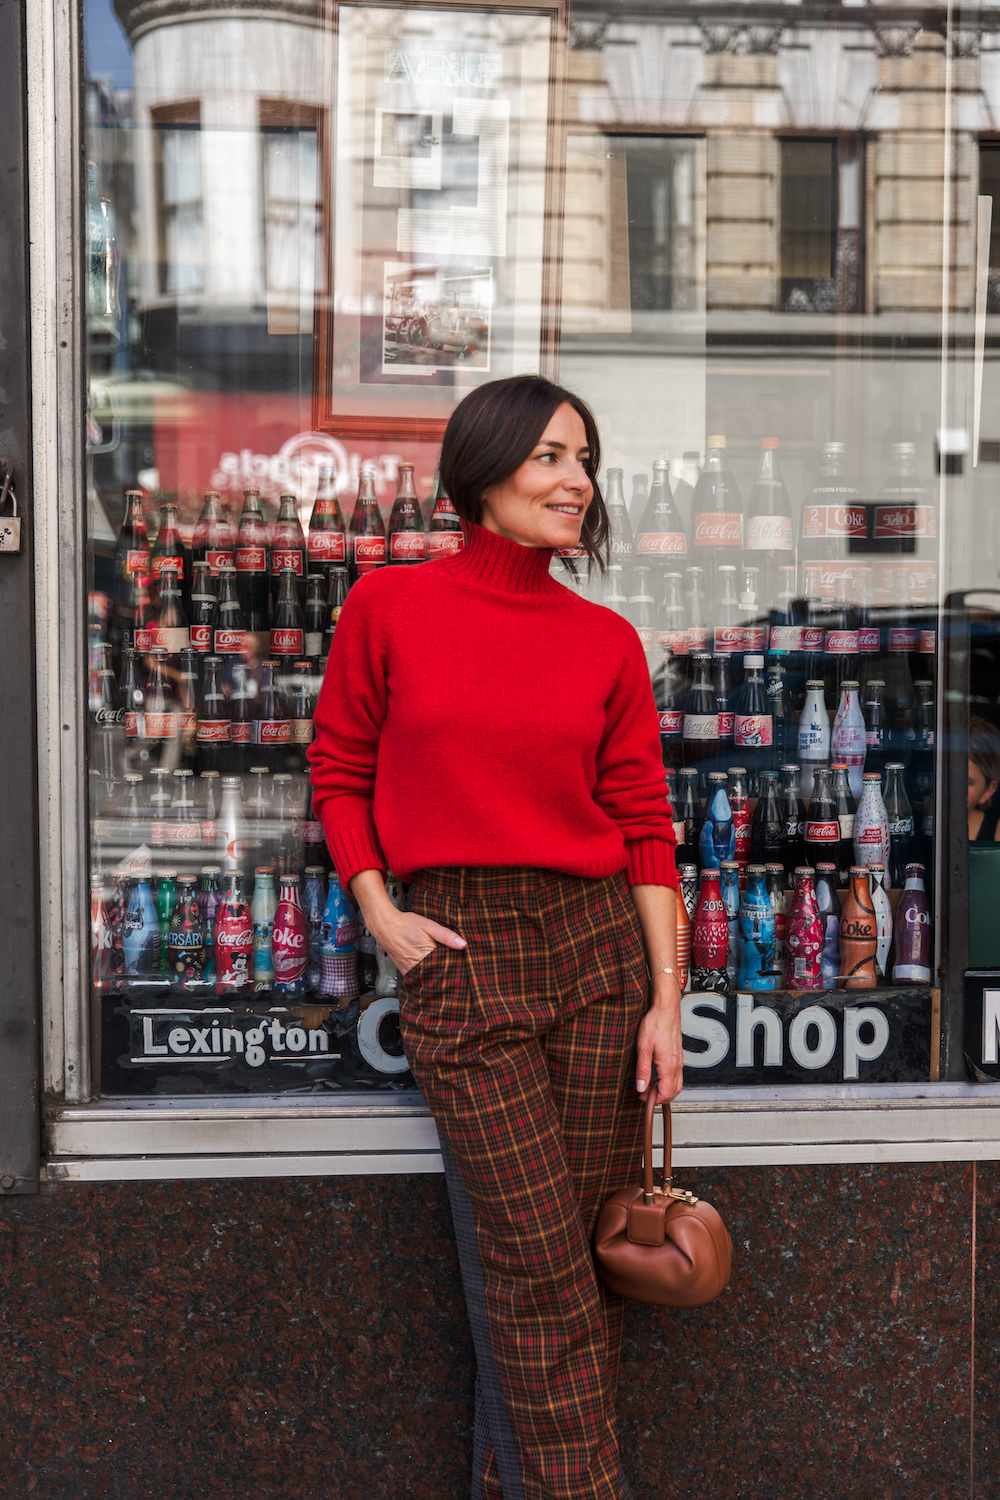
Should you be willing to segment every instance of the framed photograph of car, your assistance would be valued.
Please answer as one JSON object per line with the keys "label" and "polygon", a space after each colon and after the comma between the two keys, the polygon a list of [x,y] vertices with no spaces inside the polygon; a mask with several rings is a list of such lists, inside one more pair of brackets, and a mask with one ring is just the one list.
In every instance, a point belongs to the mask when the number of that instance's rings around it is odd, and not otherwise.
{"label": "framed photograph of car", "polygon": [[341,438],[437,442],[456,403],[479,382],[525,371],[553,372],[561,148],[556,125],[564,17],[562,5],[488,5],[473,9],[466,3],[400,7],[356,5],[330,0],[328,76],[334,105],[324,116],[321,145],[323,192],[322,274],[317,281],[313,427]]}

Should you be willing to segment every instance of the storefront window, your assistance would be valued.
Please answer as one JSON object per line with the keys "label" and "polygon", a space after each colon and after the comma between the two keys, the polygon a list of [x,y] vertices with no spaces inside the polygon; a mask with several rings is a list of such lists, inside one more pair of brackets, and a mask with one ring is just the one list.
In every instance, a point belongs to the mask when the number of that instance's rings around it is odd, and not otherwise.
{"label": "storefront window", "polygon": [[[937,1076],[942,1021],[959,1006],[967,913],[948,902],[956,806],[946,757],[965,757],[968,701],[989,727],[1000,722],[995,484],[1000,415],[992,349],[1000,159],[986,29],[851,10],[723,20],[699,6],[566,17],[557,6],[337,5],[324,17],[287,3],[210,12],[196,3],[87,0],[90,813],[96,1086],[107,1094],[412,1088],[395,1021],[396,980],[342,899],[310,803],[304,754],[337,612],[360,570],[425,564],[461,542],[435,473],[441,434],[453,406],[479,382],[536,369],[579,391],[599,413],[615,545],[606,578],[572,555],[552,561],[559,581],[631,619],[646,646],[680,848],[692,972],[684,1019],[689,1083],[924,1082]],[[990,852],[973,858],[973,925],[994,875]]]}

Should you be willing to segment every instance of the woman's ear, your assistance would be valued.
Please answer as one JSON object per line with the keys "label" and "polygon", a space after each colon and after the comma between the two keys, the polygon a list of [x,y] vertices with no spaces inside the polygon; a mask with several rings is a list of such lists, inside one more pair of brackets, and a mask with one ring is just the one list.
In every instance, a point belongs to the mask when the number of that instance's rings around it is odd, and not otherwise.
{"label": "woman's ear", "polygon": [[988,782],[980,801],[980,805],[986,805],[992,798],[996,792],[998,787],[998,783],[995,779]]}

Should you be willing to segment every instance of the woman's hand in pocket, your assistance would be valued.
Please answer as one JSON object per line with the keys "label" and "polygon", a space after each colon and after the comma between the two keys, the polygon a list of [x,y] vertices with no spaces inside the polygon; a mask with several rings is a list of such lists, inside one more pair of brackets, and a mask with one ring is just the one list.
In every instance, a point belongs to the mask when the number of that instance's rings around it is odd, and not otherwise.
{"label": "woman's hand in pocket", "polygon": [[378,931],[372,930],[372,934],[385,950],[401,975],[405,975],[440,944],[455,949],[464,949],[467,942],[455,932],[429,919],[412,912],[394,912],[393,917],[380,925]]}

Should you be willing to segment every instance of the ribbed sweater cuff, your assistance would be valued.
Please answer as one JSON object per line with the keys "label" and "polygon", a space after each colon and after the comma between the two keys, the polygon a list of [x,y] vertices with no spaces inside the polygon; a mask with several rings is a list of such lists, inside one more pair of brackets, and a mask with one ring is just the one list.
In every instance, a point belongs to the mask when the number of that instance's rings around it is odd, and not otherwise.
{"label": "ribbed sweater cuff", "polygon": [[678,884],[672,844],[662,839],[649,837],[626,841],[627,868],[626,872],[629,885],[658,885],[676,889]]}
{"label": "ribbed sweater cuff", "polygon": [[345,891],[354,875],[365,869],[377,869],[384,875],[386,871],[386,862],[373,827],[359,826],[347,827],[326,825],[325,830],[328,847],[341,884]]}

